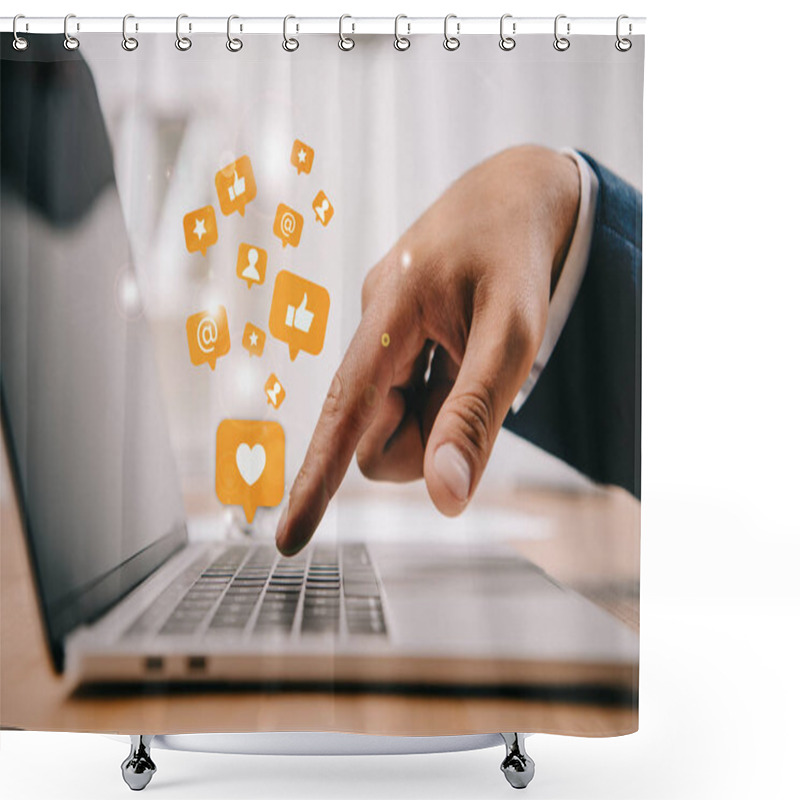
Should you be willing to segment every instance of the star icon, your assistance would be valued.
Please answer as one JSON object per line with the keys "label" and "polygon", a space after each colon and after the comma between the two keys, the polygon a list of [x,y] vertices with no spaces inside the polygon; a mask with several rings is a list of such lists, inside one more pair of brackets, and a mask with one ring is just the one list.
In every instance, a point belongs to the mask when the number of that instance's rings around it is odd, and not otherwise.
{"label": "star icon", "polygon": [[205,220],[196,218],[195,221],[196,223],[193,231],[200,240],[206,233]]}
{"label": "star icon", "polygon": [[300,149],[298,153],[298,159],[299,163],[305,163],[307,155],[306,151],[304,149]]}
{"label": "star icon", "polygon": [[252,347],[256,347],[258,344],[258,336],[255,332],[251,332],[250,336],[249,337],[250,343]]}

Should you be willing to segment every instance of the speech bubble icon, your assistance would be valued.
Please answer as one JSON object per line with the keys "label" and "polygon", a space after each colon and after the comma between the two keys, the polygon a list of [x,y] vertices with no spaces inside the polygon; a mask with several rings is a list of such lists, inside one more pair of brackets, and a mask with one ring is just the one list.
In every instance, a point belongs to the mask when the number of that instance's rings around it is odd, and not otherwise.
{"label": "speech bubble icon", "polygon": [[268,379],[264,386],[264,391],[267,397],[267,402],[277,410],[279,408],[286,396],[285,390],[275,374],[273,372]]}
{"label": "speech bubble icon", "polygon": [[226,419],[218,425],[216,441],[216,494],[221,503],[228,505],[241,505],[248,522],[252,524],[257,507],[274,507],[280,504],[284,490],[285,433],[279,423],[270,421]]}
{"label": "speech bubble icon", "polygon": [[236,272],[237,276],[247,282],[248,289],[252,288],[253,284],[262,285],[266,279],[267,257],[267,253],[264,249],[245,243],[240,243],[237,258]]}
{"label": "speech bubble icon", "polygon": [[317,194],[312,204],[312,207],[315,213],[315,219],[322,223],[323,227],[327,227],[333,215],[334,211],[333,207],[328,198],[321,189]]}
{"label": "speech bubble icon", "polygon": [[320,353],[323,347],[330,304],[329,292],[324,288],[285,270],[278,273],[276,277],[269,320],[269,330],[273,337],[288,344],[291,361],[295,359],[301,349],[315,356]]}
{"label": "speech bubble icon", "polygon": [[302,215],[285,204],[280,203],[277,208],[273,229],[274,234],[281,240],[284,248],[290,243],[294,248],[298,246],[303,227],[304,220]]}
{"label": "speech bubble icon", "polygon": [[256,196],[257,189],[254,177],[250,158],[244,155],[217,172],[215,176],[215,184],[222,213],[227,216],[237,211],[244,217],[246,204],[252,201]]}
{"label": "speech bubble icon", "polygon": [[217,242],[218,236],[214,207],[208,205],[186,214],[183,219],[183,224],[186,246],[189,253],[200,251],[205,256],[209,247]]}
{"label": "speech bubble icon", "polygon": [[247,350],[251,357],[254,356],[260,357],[263,353],[266,340],[266,333],[261,329],[248,321],[245,326],[242,342],[243,347]]}
{"label": "speech bubble icon", "polygon": [[217,359],[228,353],[230,349],[230,339],[226,309],[222,306],[218,306],[214,311],[202,311],[188,317],[186,324],[187,338],[192,365],[198,365],[208,363],[212,370],[215,369]]}
{"label": "speech bubble icon", "polygon": [[291,163],[297,170],[298,175],[304,172],[307,174],[310,173],[314,159],[314,149],[297,139],[294,142],[291,154]]}

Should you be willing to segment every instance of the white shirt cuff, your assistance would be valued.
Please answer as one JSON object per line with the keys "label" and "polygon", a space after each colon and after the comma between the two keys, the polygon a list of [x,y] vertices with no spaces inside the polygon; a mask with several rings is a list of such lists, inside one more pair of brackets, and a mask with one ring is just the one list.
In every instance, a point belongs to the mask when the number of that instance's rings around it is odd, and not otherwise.
{"label": "white shirt cuff", "polygon": [[578,217],[568,252],[550,302],[545,333],[532,369],[513,401],[511,410],[516,414],[530,395],[556,344],[572,308],[586,270],[591,244],[598,188],[597,176],[583,157],[572,148],[564,148],[559,152],[571,156],[578,166],[580,177],[580,196]]}

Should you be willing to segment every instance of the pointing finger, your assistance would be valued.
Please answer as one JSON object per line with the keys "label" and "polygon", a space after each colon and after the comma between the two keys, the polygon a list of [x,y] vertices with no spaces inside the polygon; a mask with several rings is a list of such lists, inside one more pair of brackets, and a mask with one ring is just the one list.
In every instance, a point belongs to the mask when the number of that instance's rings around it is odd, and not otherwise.
{"label": "pointing finger", "polygon": [[411,351],[417,344],[408,340],[403,341],[401,332],[414,329],[404,321],[402,311],[392,310],[393,321],[387,323],[387,315],[373,307],[362,320],[332,381],[300,471],[289,494],[289,501],[276,531],[276,543],[282,554],[291,555],[302,549],[314,533],[331,499],[339,487],[359,441],[382,405],[392,385],[396,364],[406,361],[404,350]]}

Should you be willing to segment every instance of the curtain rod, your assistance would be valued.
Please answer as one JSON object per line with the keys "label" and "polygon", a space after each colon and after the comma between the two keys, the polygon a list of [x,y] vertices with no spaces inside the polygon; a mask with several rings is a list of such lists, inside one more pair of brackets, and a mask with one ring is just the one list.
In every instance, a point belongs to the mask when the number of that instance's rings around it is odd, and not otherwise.
{"label": "curtain rod", "polygon": [[[403,36],[419,34],[443,34],[445,17],[401,17],[396,21],[394,17],[361,17],[345,15],[341,22],[339,17],[319,17],[289,16],[286,23],[289,34],[383,34],[394,35],[397,29]],[[617,31],[617,18],[559,16],[558,24],[561,35],[615,35]],[[466,17],[450,16],[449,31],[456,35],[499,34],[501,17]],[[71,34],[86,33],[122,33],[123,17],[83,17],[69,14],[69,30]],[[538,34],[554,34],[555,17],[516,17],[505,15],[504,30],[511,35]],[[232,30],[238,34],[284,34],[285,17],[243,17],[232,22]],[[198,17],[181,15],[180,28],[183,35],[214,33],[225,34],[228,28],[228,17]],[[17,33],[26,34],[64,33],[65,21],[63,17],[20,16],[17,21]],[[131,17],[127,20],[128,33],[176,33],[176,17]],[[644,34],[645,17],[625,17],[620,31],[626,36]],[[14,17],[0,17],[0,32],[12,32]]]}

